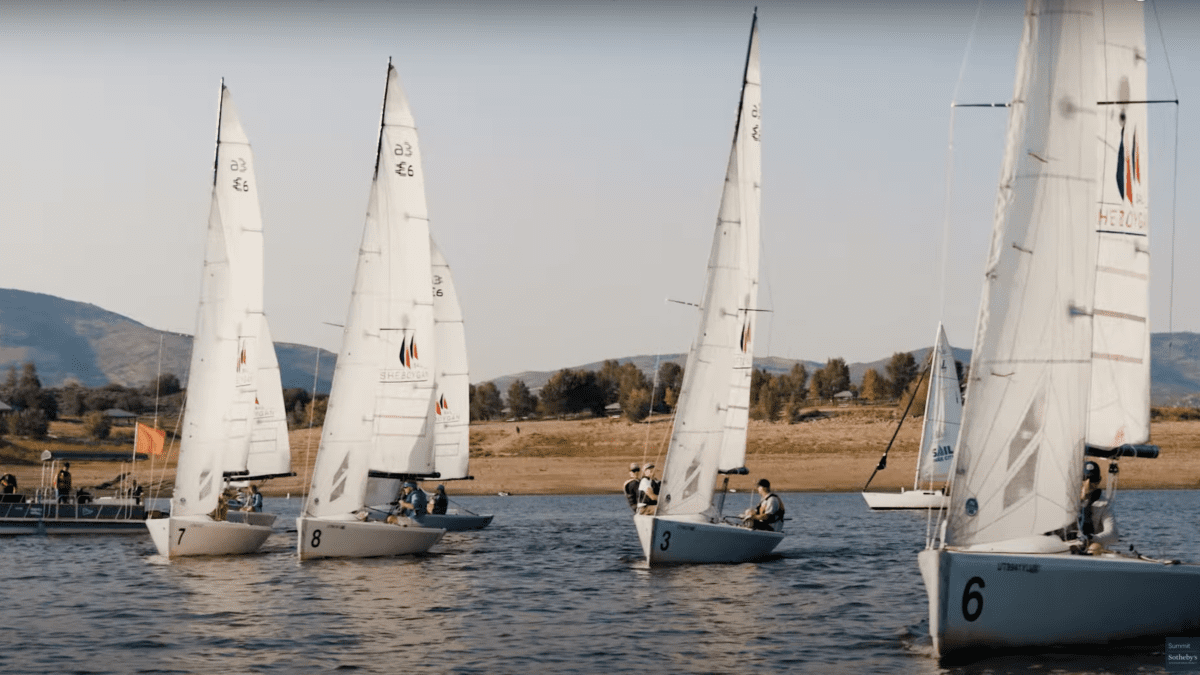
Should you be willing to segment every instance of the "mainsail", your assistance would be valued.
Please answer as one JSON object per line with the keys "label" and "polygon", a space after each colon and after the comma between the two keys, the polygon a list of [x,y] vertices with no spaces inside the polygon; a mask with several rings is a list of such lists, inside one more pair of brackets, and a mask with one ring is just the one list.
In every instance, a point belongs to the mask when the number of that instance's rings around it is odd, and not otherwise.
{"label": "mainsail", "polygon": [[[227,88],[221,84],[215,170],[196,332],[193,345],[182,439],[171,515],[197,515],[212,512],[218,504],[225,474],[246,475],[253,438],[277,437],[271,448],[271,474],[287,473],[290,461],[279,378],[261,377],[261,373],[275,364],[275,356],[263,312],[263,239],[253,155]],[[257,406],[264,399],[277,406],[280,416],[269,424],[255,424]]]}
{"label": "mainsail", "polygon": [[348,317],[336,368],[306,514],[317,517],[348,513],[363,506],[368,471],[396,474],[429,474],[433,471],[432,432],[435,352],[431,274],[430,236],[416,127],[396,72],[389,62],[376,165]]}
{"label": "mainsail", "polygon": [[962,417],[962,399],[956,363],[943,327],[939,322],[937,337],[931,357],[930,374],[918,464],[914,488],[947,479],[953,456]]}
{"label": "mainsail", "polygon": [[434,437],[435,441],[435,468],[441,479],[460,479],[469,476],[469,376],[464,326],[462,313],[450,268],[436,243],[431,238],[432,280],[434,311],[434,334],[438,358],[435,370],[436,387]]}
{"label": "mainsail", "polygon": [[1096,6],[1087,0],[1031,1],[1027,10],[1008,125],[1006,150],[970,374],[971,379],[955,466],[945,544],[966,545],[1038,535],[1065,527],[1076,520],[1092,361],[1092,306],[1097,248],[1094,224],[1098,154],[1095,143],[1099,131]]}
{"label": "mainsail", "polygon": [[661,515],[699,514],[711,508],[716,472],[741,467],[744,462],[758,278],[761,101],[757,19],[752,26],[739,112],[709,261],[699,329],[686,363],[673,433],[667,455],[657,513]]}
{"label": "mainsail", "polygon": [[1091,398],[1087,443],[1105,449],[1128,443],[1145,443],[1149,438],[1150,335],[1148,317],[1150,258],[1148,211],[1148,137],[1146,105],[1138,102],[1146,100],[1147,69],[1142,6],[1138,3],[1104,0],[1101,54],[1105,66],[1100,73],[1099,112],[1098,218],[1095,224],[1099,239],[1093,331]]}

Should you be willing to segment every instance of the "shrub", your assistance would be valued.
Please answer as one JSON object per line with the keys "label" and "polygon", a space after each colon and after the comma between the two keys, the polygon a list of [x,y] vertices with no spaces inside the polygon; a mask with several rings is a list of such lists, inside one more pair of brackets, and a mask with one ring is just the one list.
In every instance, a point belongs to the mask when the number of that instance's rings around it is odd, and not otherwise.
{"label": "shrub", "polygon": [[112,425],[111,419],[99,411],[90,411],[84,415],[83,422],[85,431],[93,438],[97,440],[102,440],[108,438],[110,434]]}

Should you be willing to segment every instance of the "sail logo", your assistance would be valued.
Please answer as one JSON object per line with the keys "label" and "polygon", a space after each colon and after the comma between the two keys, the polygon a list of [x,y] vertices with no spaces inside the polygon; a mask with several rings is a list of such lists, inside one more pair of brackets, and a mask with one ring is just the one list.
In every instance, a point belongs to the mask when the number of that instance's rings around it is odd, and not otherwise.
{"label": "sail logo", "polygon": [[451,411],[444,394],[441,394],[435,404],[435,410],[437,417],[437,421],[443,423],[449,423],[458,421],[461,417],[455,412]]}
{"label": "sail logo", "polygon": [[953,450],[951,446],[947,445],[939,445],[932,449],[932,457],[934,462],[942,462],[953,458]]}
{"label": "sail logo", "polygon": [[751,327],[748,315],[742,329],[740,338],[739,347],[742,352],[746,353],[750,350],[751,344]]}
{"label": "sail logo", "polygon": [[1134,188],[1141,184],[1140,155],[1137,140],[1136,129],[1132,130],[1128,152],[1126,148],[1126,128],[1122,119],[1121,137],[1117,151],[1115,179],[1119,194],[1124,201],[1134,204]]}
{"label": "sail logo", "polygon": [[248,351],[245,340],[240,341],[239,350],[236,367],[236,386],[242,387],[252,384],[254,379],[252,369],[248,364]]}
{"label": "sail logo", "polygon": [[419,365],[419,353],[414,334],[411,338],[407,337],[402,339],[398,357],[401,368],[386,368],[380,371],[380,382],[420,382],[430,379],[429,369]]}

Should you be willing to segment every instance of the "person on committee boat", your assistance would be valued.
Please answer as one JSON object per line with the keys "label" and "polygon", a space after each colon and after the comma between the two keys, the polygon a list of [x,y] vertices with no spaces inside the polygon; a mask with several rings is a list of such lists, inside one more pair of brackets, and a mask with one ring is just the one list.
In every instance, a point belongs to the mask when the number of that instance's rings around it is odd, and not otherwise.
{"label": "person on committee boat", "polygon": [[71,500],[72,479],[69,462],[64,462],[63,467],[58,473],[56,477],[55,485],[57,492],[58,503],[67,503]]}
{"label": "person on committee boat", "polygon": [[761,498],[758,505],[744,514],[744,518],[749,526],[753,529],[760,530],[781,531],[785,513],[785,509],[780,498],[771,491],[769,480],[764,478],[757,481],[756,488]]}
{"label": "person on committee boat", "polygon": [[[0,491],[3,494],[14,494],[18,488],[18,482],[16,476],[6,471],[0,477]],[[0,469],[1,472],[5,469]]]}
{"label": "person on committee boat", "polygon": [[443,515],[447,513],[448,507],[448,498],[443,484],[439,484],[429,501],[428,512],[435,515]]}
{"label": "person on committee boat", "polygon": [[629,478],[624,484],[623,489],[629,505],[632,511],[636,512],[638,504],[638,498],[640,479],[640,468],[638,464],[632,463],[629,470]]}

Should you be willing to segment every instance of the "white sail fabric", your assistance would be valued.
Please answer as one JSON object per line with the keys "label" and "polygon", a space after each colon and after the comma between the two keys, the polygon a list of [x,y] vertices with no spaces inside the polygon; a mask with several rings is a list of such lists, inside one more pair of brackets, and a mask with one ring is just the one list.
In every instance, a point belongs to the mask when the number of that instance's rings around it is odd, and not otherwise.
{"label": "white sail fabric", "polygon": [[435,468],[441,479],[461,479],[469,476],[469,375],[463,316],[449,265],[435,242],[431,238],[432,280],[434,311],[434,333],[438,358],[435,377],[436,388],[434,437],[435,447]]}
{"label": "white sail fabric", "polygon": [[285,475],[291,473],[291,457],[286,412],[282,389],[281,374],[266,316],[259,316],[260,325],[257,336],[258,354],[258,366],[255,375],[255,392],[251,437],[246,460],[246,470],[249,478]]}
{"label": "white sail fabric", "polygon": [[1146,104],[1118,103],[1146,100],[1147,70],[1142,3],[1104,0],[1101,54],[1105,68],[1100,69],[1100,100],[1115,104],[1100,106],[1098,222],[1099,246],[1093,326],[1093,359],[1088,444],[1104,448],[1149,441],[1150,331],[1148,323],[1150,255],[1148,212],[1148,132]]}
{"label": "white sail fabric", "polygon": [[971,381],[956,458],[946,544],[957,545],[1000,541],[1058,530],[1076,520],[1087,417],[1092,345],[1090,307],[1093,297],[1097,245],[1093,222],[1096,196],[1097,133],[1096,24],[1093,3],[1082,0],[1029,0],[1019,58],[993,237],[988,261],[970,375]]}
{"label": "white sail fabric", "polygon": [[377,159],[344,338],[336,367],[306,514],[317,517],[348,513],[362,507],[369,470],[397,474],[427,474],[433,471],[432,432],[435,350],[431,276],[430,237],[416,128],[395,69],[389,64]]}
{"label": "white sail fabric", "polygon": [[[182,439],[172,504],[172,515],[194,515],[212,512],[218,504],[225,472],[240,473],[246,470],[251,441],[255,399],[261,385],[255,374],[266,351],[274,352],[268,335],[259,336],[265,326],[262,305],[263,273],[263,239],[253,155],[227,88],[222,83],[219,106],[216,159],[196,333],[194,337]],[[282,395],[277,376],[274,385],[282,407]]]}
{"label": "white sail fabric", "polygon": [[[711,508],[717,469],[741,467],[744,459],[750,368],[754,349],[743,350],[752,339],[755,306],[757,291],[757,270],[760,92],[756,20],[752,27],[741,105],[709,261],[699,330],[687,359],[672,436],[666,459],[657,512],[661,515],[698,514]],[[744,146],[754,146],[752,155],[744,155]],[[755,186],[751,194],[742,192],[746,184]],[[749,280],[749,264],[754,264],[754,278]],[[748,104],[748,92],[752,91],[753,104]],[[753,174],[742,179],[743,169]],[[751,221],[752,236],[746,232]],[[754,252],[746,251],[753,242]]]}
{"label": "white sail fabric", "polygon": [[939,324],[934,349],[931,355],[930,374],[919,455],[914,486],[947,480],[961,423],[963,406],[956,362],[946,336],[943,324]]}
{"label": "white sail fabric", "polygon": [[733,208],[740,209],[740,213],[728,215],[737,218],[740,225],[739,265],[738,310],[742,325],[737,347],[733,354],[732,384],[718,464],[718,470],[725,471],[744,467],[753,363],[759,277],[761,150],[761,85],[756,20],[752,28],[734,144],[733,160],[738,164],[736,176],[727,176],[726,190],[736,189],[737,193],[729,201]]}

